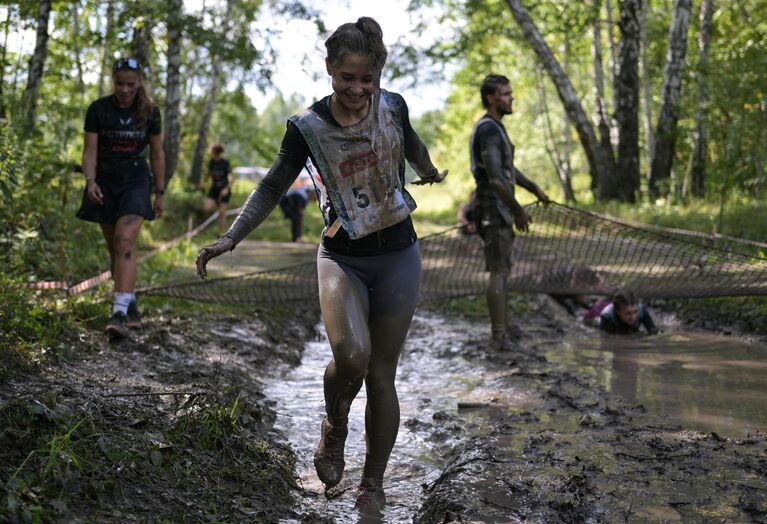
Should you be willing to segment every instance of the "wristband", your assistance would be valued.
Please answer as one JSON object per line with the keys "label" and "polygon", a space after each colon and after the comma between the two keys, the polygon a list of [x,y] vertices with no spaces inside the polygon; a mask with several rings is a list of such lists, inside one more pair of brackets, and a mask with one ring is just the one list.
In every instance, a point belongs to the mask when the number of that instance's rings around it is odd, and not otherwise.
{"label": "wristband", "polygon": [[164,195],[165,191],[164,189],[156,189],[155,192],[156,195],[160,195],[160,196]]}

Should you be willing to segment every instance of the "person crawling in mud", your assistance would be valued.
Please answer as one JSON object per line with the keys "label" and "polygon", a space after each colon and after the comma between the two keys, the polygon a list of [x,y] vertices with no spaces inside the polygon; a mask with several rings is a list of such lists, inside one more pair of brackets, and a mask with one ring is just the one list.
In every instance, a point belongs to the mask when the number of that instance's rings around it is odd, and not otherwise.
{"label": "person crawling in mud", "polygon": [[616,294],[611,298],[599,302],[591,308],[584,318],[586,324],[595,326],[608,333],[615,334],[626,334],[637,333],[643,326],[648,334],[655,334],[659,332],[648,310],[638,299],[632,291],[626,290]]}
{"label": "person crawling in mud", "polygon": [[341,24],[326,41],[326,67],[332,81],[332,94],[314,103],[309,109],[290,117],[278,156],[266,177],[248,198],[238,217],[225,235],[201,250],[197,260],[198,273],[205,279],[207,261],[233,249],[270,214],[310,158],[320,175],[315,181],[325,225],[317,257],[320,306],[333,356],[324,373],[325,417],[322,421],[320,441],[314,460],[318,476],[328,489],[340,482],[345,467],[344,454],[349,410],[364,381],[367,392],[365,419],[367,451],[356,505],[363,514],[378,514],[385,503],[383,476],[398,433],[400,412],[395,383],[397,365],[419,296],[421,260],[419,246],[410,214],[417,206],[405,186],[405,159],[410,163],[420,178],[415,184],[442,182],[448,172],[435,169],[426,148],[410,124],[407,105],[401,95],[382,90],[379,85],[387,54],[379,24],[373,19],[365,16],[352,23]]}

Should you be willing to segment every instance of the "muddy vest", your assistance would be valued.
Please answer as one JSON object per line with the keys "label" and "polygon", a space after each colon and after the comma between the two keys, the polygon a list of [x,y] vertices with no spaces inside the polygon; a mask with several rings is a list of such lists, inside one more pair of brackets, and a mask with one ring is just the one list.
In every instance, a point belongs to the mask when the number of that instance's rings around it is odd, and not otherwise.
{"label": "muddy vest", "polygon": [[415,201],[404,188],[400,173],[404,165],[404,133],[394,112],[394,104],[388,92],[380,89],[380,96],[374,96],[369,114],[359,123],[346,127],[340,127],[325,121],[309,109],[288,119],[297,126],[309,147],[321,177],[319,181],[315,179],[323,212],[326,221],[330,226],[330,204],[336,213],[340,223],[351,239],[357,239],[403,221],[416,207]]}
{"label": "muddy vest", "polygon": [[514,189],[516,182],[513,166],[514,154],[514,146],[510,141],[503,126],[494,119],[486,115],[479,120],[473,130],[470,141],[470,153],[471,171],[475,179],[477,186],[476,196],[478,205],[486,210],[497,210],[505,223],[510,225],[514,222],[510,211],[497,195],[495,191],[490,185],[490,180],[477,147],[476,141],[478,128],[483,125],[493,125],[503,137],[503,144],[501,153],[502,175]]}

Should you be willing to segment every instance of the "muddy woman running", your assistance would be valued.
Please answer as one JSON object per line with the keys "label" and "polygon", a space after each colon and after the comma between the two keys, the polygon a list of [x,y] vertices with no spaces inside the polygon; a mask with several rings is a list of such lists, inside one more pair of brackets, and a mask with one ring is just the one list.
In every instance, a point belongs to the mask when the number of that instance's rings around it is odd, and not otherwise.
{"label": "muddy woman running", "polygon": [[406,159],[420,177],[416,184],[442,182],[448,171],[439,172],[432,163],[427,150],[411,126],[406,103],[400,95],[380,89],[381,72],[387,56],[379,23],[365,16],[354,23],[341,24],[326,41],[326,68],[332,80],[332,94],[313,104],[310,108],[290,118],[278,155],[267,176],[246,201],[242,211],[226,234],[202,250],[197,259],[198,274],[205,279],[207,261],[232,249],[267,217],[310,158],[320,175],[314,180],[326,226],[317,255],[320,306],[333,356],[323,376],[326,416],[322,422],[319,446],[315,454],[315,466],[319,477],[328,488],[340,483],[344,468],[344,449],[350,405],[365,381],[368,398],[365,417],[367,452],[356,504],[363,514],[380,512],[385,502],[383,477],[399,428],[399,404],[394,382],[398,360],[418,299],[420,280],[420,251],[410,215],[417,205],[404,187]]}

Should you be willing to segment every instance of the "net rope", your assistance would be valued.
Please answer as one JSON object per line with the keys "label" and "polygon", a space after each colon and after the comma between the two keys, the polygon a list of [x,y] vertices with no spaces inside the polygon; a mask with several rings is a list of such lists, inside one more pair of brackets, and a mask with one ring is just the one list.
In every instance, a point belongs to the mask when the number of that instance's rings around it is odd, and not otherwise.
{"label": "net rope", "polygon": [[[579,210],[560,204],[545,206],[534,205],[527,208],[532,220],[529,233],[517,235],[513,250],[513,265],[509,281],[511,291],[560,295],[593,294],[608,295],[626,287],[644,298],[682,298],[724,296],[767,295],[767,258],[754,252],[756,247],[766,245],[726,237],[726,248],[716,245],[714,236],[696,235],[689,232],[622,222],[605,216]],[[294,303],[314,304],[318,301],[316,265],[313,255],[308,255],[305,263],[232,277],[178,282],[139,290],[144,293],[204,302],[263,305]],[[466,234],[461,227],[454,227],[419,239],[422,259],[421,302],[429,302],[484,293],[487,283],[482,240],[477,234]]]}

